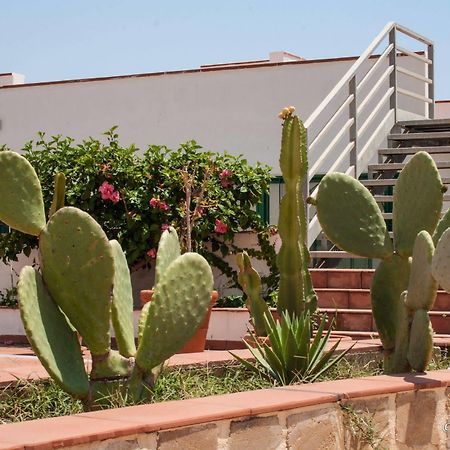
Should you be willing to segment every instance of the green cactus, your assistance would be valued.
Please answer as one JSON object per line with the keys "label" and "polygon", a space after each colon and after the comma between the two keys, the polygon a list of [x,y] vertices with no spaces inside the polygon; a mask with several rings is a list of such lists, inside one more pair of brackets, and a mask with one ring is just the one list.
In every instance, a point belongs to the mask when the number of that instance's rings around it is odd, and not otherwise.
{"label": "green cactus", "polygon": [[442,206],[444,188],[435,163],[426,152],[417,152],[403,168],[395,185],[393,215],[394,242],[390,239],[381,213],[369,191],[358,181],[347,175],[335,173],[328,174],[322,179],[315,201],[319,222],[328,238],[343,250],[360,256],[382,259],[375,272],[371,290],[372,308],[377,328],[385,351],[384,370],[388,373],[402,372],[412,370],[424,370],[431,354],[431,324],[423,317],[432,306],[436,296],[437,284],[431,275],[434,247],[431,234],[436,230],[434,238],[436,243],[450,219],[445,217],[439,222]]}
{"label": "green cactus", "polygon": [[257,336],[266,336],[266,331],[264,315],[270,313],[268,306],[261,296],[261,280],[257,271],[252,267],[250,259],[246,251],[237,255],[237,264],[239,269],[238,280],[239,283],[248,298],[247,305],[252,318],[252,325]]}
{"label": "green cactus", "polygon": [[[277,309],[280,314],[284,311],[297,316],[306,311],[313,313],[317,307],[317,296],[313,288],[311,277],[309,270],[310,256],[307,243],[307,224],[304,201],[302,191],[304,183],[308,183],[307,176],[308,168],[306,134],[306,130],[299,117],[293,114],[295,107],[283,108],[279,116],[283,120],[280,159],[280,166],[285,186],[286,192],[281,202],[278,223],[278,230],[282,243],[277,258],[277,263],[280,275]],[[260,280],[258,275],[251,265],[248,255],[242,253],[237,255],[237,261],[240,272],[238,281],[241,287],[248,297],[250,309],[256,334],[265,335],[264,313],[268,311],[267,306],[262,304]]]}
{"label": "green cactus", "polygon": [[[86,409],[99,408],[105,395],[119,390],[130,394],[138,401],[151,395],[151,387],[164,361],[182,347],[203,321],[210,302],[212,286],[212,272],[204,257],[191,253],[177,257],[165,234],[159,253],[161,259],[165,260],[164,269],[159,271],[159,280],[153,303],[144,308],[139,325],[139,346],[135,347],[133,325],[133,305],[130,276],[124,253],[117,241],[109,241],[99,224],[85,212],[73,207],[64,207],[64,177],[56,176],[54,200],[46,224],[41,190],[36,174],[26,159],[12,152],[0,152],[0,195],[2,199],[0,206],[0,219],[13,228],[38,236],[42,276],[30,266],[23,267],[19,278],[18,293],[21,315],[28,339],[40,361],[57,383],[70,394],[82,400]],[[88,375],[85,368],[76,331],[91,350],[93,368]],[[111,350],[110,328],[111,321],[115,331],[119,351]]]}
{"label": "green cactus", "polygon": [[64,173],[56,173],[54,181],[54,191],[52,203],[49,212],[49,218],[58,210],[64,207],[65,201],[65,187],[66,179]]}
{"label": "green cactus", "polygon": [[307,227],[304,202],[302,192],[303,183],[308,182],[307,177],[308,162],[307,157],[306,131],[298,116],[293,116],[291,112],[285,116],[283,124],[280,157],[280,165],[285,186],[286,192],[281,202],[279,215],[278,228],[282,244],[277,257],[277,262],[280,274],[280,280],[278,296],[278,312],[287,311],[291,314],[299,314],[305,310],[314,312],[317,305],[317,297],[313,288],[310,274],[308,269],[310,258],[307,243]]}

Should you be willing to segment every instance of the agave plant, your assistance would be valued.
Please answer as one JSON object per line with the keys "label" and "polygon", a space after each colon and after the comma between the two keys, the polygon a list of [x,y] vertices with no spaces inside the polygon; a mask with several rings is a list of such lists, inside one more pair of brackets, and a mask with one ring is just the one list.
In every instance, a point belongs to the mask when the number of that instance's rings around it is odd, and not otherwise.
{"label": "agave plant", "polygon": [[306,310],[301,313],[291,315],[286,311],[282,312],[281,321],[276,321],[271,314],[265,314],[264,318],[267,340],[260,340],[252,333],[256,348],[245,342],[255,361],[254,363],[244,359],[230,352],[235,358],[241,362],[244,366],[270,380],[275,380],[278,384],[283,385],[301,381],[313,382],[322,374],[327,371],[345,356],[352,347],[335,356],[335,352],[340,341],[337,341],[327,352],[325,349],[330,337],[332,326],[325,331],[327,317],[322,317],[318,328],[314,334],[310,312]]}

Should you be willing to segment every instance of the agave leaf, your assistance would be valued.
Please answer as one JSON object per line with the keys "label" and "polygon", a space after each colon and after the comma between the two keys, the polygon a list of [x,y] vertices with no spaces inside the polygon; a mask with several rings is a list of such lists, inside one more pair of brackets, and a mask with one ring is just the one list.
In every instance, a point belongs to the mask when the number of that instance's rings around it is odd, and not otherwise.
{"label": "agave leaf", "polygon": [[[314,375],[312,376],[311,381],[312,382],[313,382],[321,375],[327,371],[336,364],[347,355],[352,348],[356,345],[356,341],[353,345],[341,353],[335,358],[333,359],[326,365]],[[330,349],[330,351],[326,353],[329,353],[333,350]],[[336,346],[338,345],[340,341],[339,341]]]}
{"label": "agave leaf", "polygon": [[[252,371],[260,375],[269,380],[273,379],[272,378],[271,375],[266,372],[265,370],[261,370],[261,368],[257,365],[253,364],[249,361],[237,355],[232,352],[229,352],[232,356],[238,360],[243,366]],[[250,346],[249,348],[250,352],[253,354],[252,350],[253,350]]]}

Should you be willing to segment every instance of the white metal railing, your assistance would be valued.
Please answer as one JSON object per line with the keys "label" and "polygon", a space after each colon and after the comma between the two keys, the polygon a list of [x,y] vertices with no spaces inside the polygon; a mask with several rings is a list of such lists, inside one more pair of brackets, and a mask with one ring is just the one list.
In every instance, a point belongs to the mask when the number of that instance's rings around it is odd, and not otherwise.
{"label": "white metal railing", "polygon": [[[307,181],[305,185],[305,194],[314,196],[317,192],[317,188],[311,192],[310,183],[315,176],[338,170],[358,178],[361,173],[367,170],[367,163],[375,157],[381,136],[385,139],[387,134],[397,121],[399,116],[399,95],[404,96],[419,103],[420,117],[434,118],[434,47],[432,41],[398,24],[391,22],[386,25],[305,122],[308,135],[308,152],[310,163]],[[314,209],[308,205],[308,245],[312,244],[321,231]],[[426,46],[422,51],[408,49],[397,45],[400,35]],[[399,86],[398,74],[409,81]],[[401,64],[404,61],[410,63],[408,68]],[[413,91],[407,87],[415,82]],[[385,45],[382,50],[378,50],[381,45]]]}

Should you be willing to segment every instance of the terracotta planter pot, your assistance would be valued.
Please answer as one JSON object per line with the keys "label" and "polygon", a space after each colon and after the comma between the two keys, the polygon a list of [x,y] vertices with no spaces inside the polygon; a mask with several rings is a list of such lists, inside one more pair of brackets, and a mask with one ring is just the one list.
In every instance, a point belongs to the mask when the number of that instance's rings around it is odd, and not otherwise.
{"label": "terracotta planter pot", "polygon": [[[212,291],[211,300],[208,311],[203,322],[198,329],[195,334],[184,346],[178,353],[184,353],[203,352],[205,349],[206,339],[211,313],[213,307],[217,301],[218,297],[218,291]],[[140,292],[140,296],[141,304],[143,305],[152,300],[153,290],[143,290]]]}

